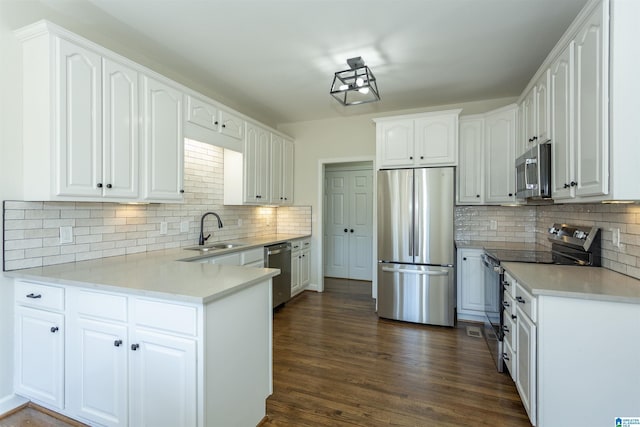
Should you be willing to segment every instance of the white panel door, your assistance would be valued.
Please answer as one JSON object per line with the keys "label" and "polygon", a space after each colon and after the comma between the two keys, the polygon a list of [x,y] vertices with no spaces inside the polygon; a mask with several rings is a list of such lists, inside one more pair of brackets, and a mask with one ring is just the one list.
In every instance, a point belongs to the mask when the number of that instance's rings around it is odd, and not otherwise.
{"label": "white panel door", "polygon": [[56,159],[58,172],[56,194],[62,196],[89,196],[100,197],[102,192],[102,168],[102,137],[101,56],[94,52],[77,46],[63,39],[56,38],[57,46],[57,109],[58,113],[57,134],[58,146]]}
{"label": "white panel door", "polygon": [[575,186],[570,185],[574,182],[573,123],[573,77],[573,50],[574,42],[571,42],[552,64],[550,71],[551,118],[552,158],[552,195],[555,200],[560,200],[574,197]]}
{"label": "white panel door", "polygon": [[134,70],[123,65],[108,59],[103,59],[103,146],[103,195],[107,197],[128,198],[134,199],[138,197],[139,182],[139,136],[138,119],[139,115],[138,102],[139,97],[138,82],[138,73]]}
{"label": "white panel door", "polygon": [[344,172],[326,172],[326,193],[325,232],[325,275],[331,277],[340,277],[344,278],[348,277],[349,271],[349,200],[348,175]]}
{"label": "white panel door", "polygon": [[350,172],[349,181],[349,239],[348,278],[359,280],[372,280],[372,259],[373,201],[373,174],[371,170],[363,170]]}
{"label": "white panel door", "polygon": [[147,76],[142,76],[142,90],[144,130],[144,177],[145,181],[144,200],[170,200],[181,201],[183,197],[183,149],[184,145],[183,132],[182,93],[176,89]]}
{"label": "white panel door", "polygon": [[59,409],[64,409],[64,318],[62,314],[55,313],[18,306],[15,310],[16,321],[15,328],[16,355],[15,359],[14,382],[17,393]]}
{"label": "white panel door", "polygon": [[327,171],[326,176],[325,251],[325,276],[362,280],[371,280],[372,276],[373,184],[373,173],[370,169],[359,171]]}
{"label": "white panel door", "polygon": [[137,426],[171,427],[180,426],[197,426],[196,371],[196,340],[182,338],[138,329],[133,334],[128,348],[131,368],[130,425]]}
{"label": "white panel door", "polygon": [[126,426],[128,418],[128,382],[127,359],[129,355],[127,349],[127,325],[92,320],[84,318],[77,318],[70,329],[67,375],[68,380],[67,389],[69,397],[69,409],[73,414],[106,426]]}
{"label": "white panel door", "polygon": [[575,42],[574,62],[575,66],[575,116],[576,196],[590,196],[607,194],[609,174],[608,167],[608,101],[607,97],[608,67],[605,52],[602,3],[600,3],[576,37]]}

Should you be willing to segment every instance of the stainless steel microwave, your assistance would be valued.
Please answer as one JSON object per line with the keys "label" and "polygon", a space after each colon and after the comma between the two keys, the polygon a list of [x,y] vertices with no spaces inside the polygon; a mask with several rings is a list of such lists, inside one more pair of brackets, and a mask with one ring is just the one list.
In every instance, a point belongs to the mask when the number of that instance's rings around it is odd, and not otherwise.
{"label": "stainless steel microwave", "polygon": [[516,198],[523,200],[539,200],[551,198],[551,142],[546,142],[537,145],[529,150],[524,154],[516,159],[515,165],[516,173]]}

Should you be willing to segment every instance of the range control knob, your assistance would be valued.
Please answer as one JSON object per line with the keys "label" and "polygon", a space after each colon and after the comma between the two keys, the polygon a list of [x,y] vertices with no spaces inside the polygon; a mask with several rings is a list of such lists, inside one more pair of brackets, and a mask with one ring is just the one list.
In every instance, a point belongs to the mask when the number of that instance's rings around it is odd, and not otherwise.
{"label": "range control knob", "polygon": [[579,230],[577,230],[574,232],[574,236],[575,238],[583,240],[586,239],[587,235],[588,234],[583,231]]}

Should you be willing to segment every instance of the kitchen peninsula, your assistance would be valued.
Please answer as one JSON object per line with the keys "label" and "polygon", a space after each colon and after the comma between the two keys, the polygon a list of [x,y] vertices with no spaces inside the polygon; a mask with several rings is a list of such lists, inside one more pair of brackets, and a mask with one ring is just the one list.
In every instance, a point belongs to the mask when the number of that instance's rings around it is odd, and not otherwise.
{"label": "kitchen peninsula", "polygon": [[279,270],[184,261],[196,260],[202,256],[181,248],[7,272],[15,278],[16,322],[16,354],[15,381],[17,393],[55,411],[90,424],[175,426],[256,425],[265,417],[265,399],[272,393],[272,339],[271,278],[279,274]]}

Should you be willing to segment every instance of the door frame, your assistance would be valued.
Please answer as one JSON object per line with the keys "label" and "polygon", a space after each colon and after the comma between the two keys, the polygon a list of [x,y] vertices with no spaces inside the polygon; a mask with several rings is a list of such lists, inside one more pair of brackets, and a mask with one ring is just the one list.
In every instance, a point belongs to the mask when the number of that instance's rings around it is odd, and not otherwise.
{"label": "door frame", "polygon": [[315,258],[318,274],[317,280],[319,293],[324,291],[324,215],[324,197],[325,173],[326,165],[333,164],[364,162],[370,162],[374,176],[372,189],[373,193],[373,204],[372,221],[373,225],[372,236],[373,245],[372,246],[372,297],[376,299],[377,293],[377,243],[377,228],[375,225],[377,222],[377,209],[375,209],[377,198],[377,187],[375,154],[370,156],[360,156],[333,158],[322,158],[318,160],[318,197],[317,204],[320,217],[317,222],[318,232],[318,250],[316,251]]}

